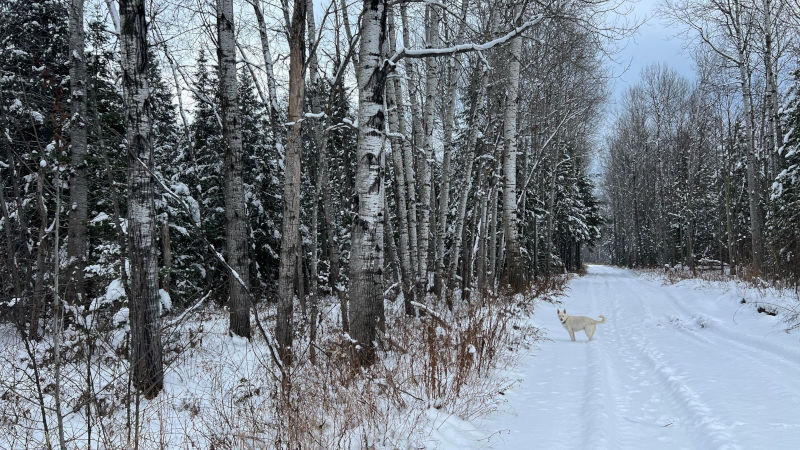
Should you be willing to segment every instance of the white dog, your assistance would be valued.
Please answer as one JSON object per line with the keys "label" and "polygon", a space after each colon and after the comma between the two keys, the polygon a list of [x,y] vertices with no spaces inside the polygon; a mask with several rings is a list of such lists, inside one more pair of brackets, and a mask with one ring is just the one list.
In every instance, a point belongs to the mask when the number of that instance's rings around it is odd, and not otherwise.
{"label": "white dog", "polygon": [[606,317],[602,315],[598,316],[603,320],[598,321],[585,316],[568,316],[566,310],[557,310],[559,319],[562,324],[568,331],[572,341],[575,341],[575,332],[577,331],[584,330],[590,341],[591,341],[596,329],[596,324],[606,323]]}

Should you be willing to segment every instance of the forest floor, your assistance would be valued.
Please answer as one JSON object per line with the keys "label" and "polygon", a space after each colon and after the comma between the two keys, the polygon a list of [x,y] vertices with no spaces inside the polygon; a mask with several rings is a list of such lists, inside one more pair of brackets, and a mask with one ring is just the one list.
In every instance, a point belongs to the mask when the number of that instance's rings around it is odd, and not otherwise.
{"label": "forest floor", "polygon": [[[667,283],[662,274],[591,265],[586,276],[573,278],[559,304],[538,304],[531,324],[543,331],[545,338],[524,353],[515,374],[520,383],[505,393],[508,402],[492,415],[476,422],[444,421],[435,435],[438,448],[540,448],[547,449],[650,448],[745,449],[750,448],[795,449],[800,447],[800,333],[787,333],[786,311],[797,310],[797,292],[782,291],[731,281],[683,280],[674,284]],[[577,342],[572,342],[556,315],[555,307],[565,307],[571,315],[607,316],[607,323],[600,325],[590,343],[583,332],[576,333]],[[759,309],[779,314],[759,313]]]}

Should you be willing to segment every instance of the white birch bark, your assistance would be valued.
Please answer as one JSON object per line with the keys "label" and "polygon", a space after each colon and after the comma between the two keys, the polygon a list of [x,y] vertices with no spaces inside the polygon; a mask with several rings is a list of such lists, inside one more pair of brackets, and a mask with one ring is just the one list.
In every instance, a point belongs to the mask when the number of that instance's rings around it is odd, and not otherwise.
{"label": "white birch bark", "polygon": [[783,3],[778,0],[777,5],[778,11],[772,11],[776,8],[772,0],[762,0],[762,19],[763,21],[762,30],[764,37],[764,47],[763,52],[765,71],[765,85],[766,83],[765,101],[768,111],[768,125],[771,141],[772,150],[770,153],[770,161],[775,161],[778,157],[778,151],[781,147],[783,138],[778,102],[778,97],[777,76],[775,72],[776,62],[774,59],[774,47],[773,18],[775,13],[780,14],[783,9]]}
{"label": "white birch bark", "polygon": [[[397,214],[399,226],[399,247],[398,254],[400,262],[402,290],[404,297],[404,308],[407,315],[414,315],[414,309],[411,302],[414,301],[412,285],[413,273],[409,235],[409,223],[406,170],[403,159],[404,145],[406,131],[400,127],[400,111],[397,103],[396,88],[396,74],[387,79],[385,91],[392,153],[392,160],[395,178]],[[395,45],[394,35],[395,31],[394,26],[393,13],[389,11],[388,16],[389,49],[393,49]]]}
{"label": "white birch bark", "polygon": [[505,241],[507,278],[513,292],[520,292],[524,287],[524,276],[517,225],[516,164],[517,142],[517,118],[522,38],[518,36],[511,40],[509,47],[510,59],[504,118],[504,140],[503,167],[504,180],[503,191],[503,220]]}
{"label": "white birch bark", "polygon": [[359,128],[356,160],[357,164],[355,184],[355,215],[353,223],[350,265],[350,334],[357,342],[359,363],[363,365],[374,363],[376,331],[378,322],[383,315],[384,227],[384,164],[385,156],[383,148],[385,134],[384,88],[386,80],[386,74],[382,67],[384,42],[386,38],[387,5],[385,0],[364,0],[360,32],[361,42],[359,57],[360,69],[358,75],[359,101],[358,114]]}
{"label": "white birch bark", "polygon": [[[439,65],[436,57],[428,57],[426,61],[425,106],[423,123],[424,135],[423,151],[418,164],[422,186],[420,194],[423,200],[420,204],[419,261],[418,288],[418,294],[422,300],[427,290],[428,274],[428,254],[431,235],[430,231],[431,213],[432,169],[431,165],[433,160],[433,134],[437,88],[439,77]],[[427,48],[439,48],[439,31],[441,10],[438,6],[427,5]]]}
{"label": "white birch bark", "polygon": [[248,0],[253,7],[257,22],[259,33],[265,69],[267,76],[267,86],[269,101],[270,124],[273,131],[273,138],[279,147],[280,140],[281,128],[279,122],[279,111],[276,88],[276,82],[274,72],[274,65],[270,49],[264,16],[260,4],[260,0]]}
{"label": "white birch bark", "polygon": [[402,160],[405,178],[405,187],[407,198],[407,222],[409,237],[409,261],[411,269],[411,274],[410,282],[416,285],[416,281],[418,272],[418,257],[419,255],[418,246],[417,185],[413,151],[411,136],[408,135],[408,127],[405,110],[403,103],[404,98],[402,94],[402,84],[397,78],[393,78],[388,81],[394,85],[395,104],[397,108],[398,130],[406,136],[401,142],[402,156]]}
{"label": "white birch bark", "polygon": [[[417,158],[415,153],[419,153],[419,147],[423,145],[423,133],[424,129],[420,104],[417,93],[421,84],[418,80],[414,62],[409,59],[404,59],[405,74],[408,80],[408,93],[411,121],[411,127],[412,139],[409,140],[408,155],[409,160],[405,161],[409,183],[413,180],[413,189],[409,187],[408,191],[413,223],[417,226],[411,231],[412,247],[415,253],[412,257],[416,264],[415,288],[419,289],[424,279],[422,261],[423,257],[421,239],[422,233],[420,212],[425,201],[422,192],[423,172],[420,166],[422,158]],[[403,47],[411,46],[410,31],[406,3],[399,6],[403,28]],[[402,98],[398,98],[398,106],[403,104]],[[401,89],[396,89],[397,96],[402,93]],[[418,169],[420,177],[415,176]],[[405,128],[401,123],[401,130]],[[401,122],[403,117],[401,113]]]}

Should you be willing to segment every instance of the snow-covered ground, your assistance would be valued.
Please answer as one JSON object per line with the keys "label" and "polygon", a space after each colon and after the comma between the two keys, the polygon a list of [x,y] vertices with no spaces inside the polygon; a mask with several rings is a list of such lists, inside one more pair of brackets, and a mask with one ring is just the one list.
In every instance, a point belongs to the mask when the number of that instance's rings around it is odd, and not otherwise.
{"label": "snow-covered ground", "polygon": [[[687,280],[668,286],[659,277],[617,268],[591,265],[586,276],[573,278],[561,305],[539,304],[532,325],[542,328],[548,338],[529,350],[517,368],[520,383],[504,394],[509,401],[498,412],[476,423],[444,418],[436,435],[438,448],[574,449],[672,449],[679,448],[714,449],[800,449],[800,335],[785,333],[786,324],[778,317],[757,313],[756,301],[797,306],[796,299],[769,291],[751,289],[740,283]],[[577,342],[571,342],[555,313],[559,305],[574,315],[607,316],[607,324],[599,325],[593,341],[587,344],[585,333],[577,332]]]}

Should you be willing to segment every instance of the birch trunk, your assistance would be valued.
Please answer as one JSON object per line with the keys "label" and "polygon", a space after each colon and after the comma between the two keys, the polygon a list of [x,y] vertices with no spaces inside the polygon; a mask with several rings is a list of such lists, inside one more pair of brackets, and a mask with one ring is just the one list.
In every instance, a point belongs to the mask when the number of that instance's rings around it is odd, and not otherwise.
{"label": "birch trunk", "polygon": [[[428,256],[430,237],[432,177],[434,115],[439,75],[438,61],[436,57],[428,57],[426,61],[425,106],[423,127],[424,131],[424,140],[422,156],[419,161],[420,176],[422,184],[421,190],[419,246],[419,257],[418,294],[423,300],[427,290],[428,274]],[[439,40],[440,11],[439,6],[427,5],[427,48],[436,48],[440,47]]]}
{"label": "birch trunk", "polygon": [[49,220],[43,194],[45,173],[44,167],[40,166],[37,175],[37,207],[40,222],[38,233],[36,259],[36,277],[34,283],[34,296],[31,307],[29,325],[29,336],[34,339],[39,339],[39,325],[40,317],[45,315],[44,313],[47,303],[47,295],[45,281],[45,269],[46,249],[45,242],[47,235],[47,228]]}
{"label": "birch trunk", "polygon": [[[387,83],[387,96],[392,93],[393,99],[387,99],[387,103],[391,101],[396,108],[397,132],[404,136],[400,141],[401,148],[398,156],[402,157],[400,163],[403,169],[402,173],[407,202],[406,213],[406,223],[408,235],[409,264],[410,268],[408,283],[415,286],[418,272],[418,258],[419,254],[418,247],[417,192],[416,178],[412,142],[412,137],[408,133],[402,84],[398,75],[389,79]],[[390,29],[389,38],[389,49],[396,48],[394,29],[394,15],[390,10],[388,20]],[[404,23],[404,45],[408,44],[406,28]],[[389,108],[391,121],[393,109]],[[406,312],[414,313],[409,310],[410,306],[407,306]],[[410,290],[408,294],[413,295]]]}
{"label": "birch trunk", "polygon": [[279,115],[275,76],[273,66],[274,66],[269,45],[264,16],[260,4],[260,0],[249,0],[254,9],[255,16],[256,16],[260,39],[267,80],[269,103],[270,124],[273,132],[273,138],[277,145],[280,141],[281,127],[279,121]]}
{"label": "birch trunk", "polygon": [[[404,67],[406,76],[408,80],[408,95],[410,102],[412,140],[410,141],[409,156],[410,163],[406,160],[406,168],[409,169],[413,167],[414,171],[409,171],[408,176],[414,178],[413,190],[408,189],[414,220],[415,228],[412,232],[414,237],[412,247],[416,247],[413,258],[416,262],[416,274],[415,285],[418,289],[422,282],[423,265],[422,242],[422,222],[419,212],[423,206],[420,202],[425,202],[422,192],[423,174],[421,166],[421,158],[417,159],[414,153],[423,143],[423,128],[421,109],[417,93],[418,88],[413,88],[421,85],[418,79],[413,59],[404,59]],[[402,3],[400,7],[403,30],[403,47],[411,47],[410,30],[406,4]],[[403,104],[402,98],[398,98],[398,104]],[[416,170],[419,170],[420,177],[416,178]],[[397,88],[396,93],[400,94],[401,90]]]}
{"label": "birch trunk", "polygon": [[301,161],[302,149],[301,122],[305,91],[304,75],[305,49],[304,35],[305,31],[306,0],[295,0],[289,40],[290,45],[289,102],[288,118],[290,125],[288,133],[285,161],[285,175],[283,197],[283,213],[280,266],[279,271],[279,289],[278,312],[276,318],[276,336],[279,355],[286,366],[292,361],[292,320],[295,284],[300,262],[299,257],[300,247],[299,234],[300,216]]}
{"label": "birch trunk", "polygon": [[87,149],[86,104],[86,67],[84,57],[84,31],[83,27],[84,7],[84,0],[71,0],[69,24],[71,114],[70,119],[70,143],[71,151],[69,191],[70,205],[68,215],[67,265],[66,301],[71,304],[82,304],[85,300],[84,270],[86,265],[87,249],[86,233],[88,185],[86,157]]}
{"label": "birch trunk", "polygon": [[[484,65],[478,70],[480,74],[480,87],[474,103],[471,108],[466,154],[465,184],[461,192],[455,226],[454,240],[449,269],[448,282],[452,281],[455,277],[462,246],[467,205],[473,182],[473,173],[475,149],[479,132],[478,120],[486,95],[488,83],[487,69]],[[485,234],[486,224],[484,199],[482,201],[481,220],[483,234]],[[479,280],[485,279],[485,273],[481,273],[480,268],[478,274]],[[485,252],[485,241],[484,243],[484,254]]]}
{"label": "birch trunk", "polygon": [[[444,297],[449,307],[452,307],[451,300],[447,294],[447,280],[445,280],[445,239],[447,232],[447,223],[449,208],[450,167],[453,150],[452,145],[458,82],[461,74],[461,57],[459,53],[451,59],[448,74],[448,80],[443,118],[444,138],[444,156],[442,168],[442,186],[440,190],[438,227],[436,269],[434,283],[436,295],[440,297]],[[462,0],[459,28],[455,40],[458,44],[462,40],[465,28],[468,0]],[[458,258],[457,253],[451,253],[451,260]]]}
{"label": "birch trunk", "polygon": [[498,200],[498,189],[496,185],[497,182],[494,176],[495,170],[490,170],[487,177],[489,189],[489,209],[488,213],[489,217],[488,222],[488,246],[487,277],[489,285],[489,289],[492,291],[496,277],[497,248]]}
{"label": "birch trunk", "polygon": [[458,57],[451,66],[448,81],[448,87],[445,99],[446,103],[443,120],[444,124],[444,153],[442,167],[442,181],[439,194],[437,229],[437,244],[435,264],[434,290],[438,298],[444,296],[448,306],[453,307],[446,293],[447,288],[444,280],[445,262],[445,239],[447,231],[447,217],[449,209],[450,168],[453,149],[452,145],[457,83],[459,76],[458,68],[459,64]]}
{"label": "birch trunk", "polygon": [[386,0],[364,0],[360,33],[361,41],[359,60],[361,68],[358,73],[359,102],[358,113],[359,128],[356,160],[357,164],[355,183],[355,216],[353,221],[350,266],[350,334],[360,347],[358,353],[358,362],[362,365],[371,365],[375,359],[375,343],[377,322],[383,315],[384,227],[384,138],[384,91],[386,74],[382,68],[383,49],[386,38],[387,10]]}
{"label": "birch trunk", "polygon": [[154,191],[152,182],[153,159],[151,142],[150,91],[146,76],[148,61],[145,5],[143,0],[120,0],[121,16],[120,39],[123,91],[126,119],[126,137],[128,157],[127,181],[128,185],[128,255],[130,267],[129,279],[130,291],[129,304],[131,329],[130,358],[133,385],[148,398],[154,398],[163,387],[163,366],[159,304]]}
{"label": "birch trunk", "polygon": [[523,269],[517,225],[516,164],[517,142],[517,118],[522,38],[518,35],[510,43],[509,79],[507,89],[504,119],[504,140],[503,171],[504,175],[503,196],[503,212],[504,234],[506,246],[506,266],[508,282],[513,292],[521,292],[524,287],[525,279]]}
{"label": "birch trunk", "polygon": [[[479,223],[477,231],[478,239],[477,258],[477,264],[476,271],[478,280],[477,285],[479,294],[484,294],[488,291],[487,260],[488,218],[488,200],[489,194],[482,179],[481,175],[479,175],[479,183],[478,191],[480,200]],[[451,275],[456,267],[451,264]],[[457,242],[460,244],[460,236],[456,235]],[[488,168],[484,168],[480,171],[486,173]],[[462,203],[467,203],[463,199]]]}
{"label": "birch trunk", "polygon": [[[412,285],[413,273],[409,235],[409,221],[406,176],[406,170],[403,160],[404,145],[406,130],[400,127],[400,113],[395,90],[396,86],[396,77],[393,77],[386,82],[386,100],[389,123],[390,139],[392,150],[392,161],[395,175],[397,215],[399,226],[399,249],[398,254],[400,262],[402,290],[404,297],[404,309],[407,315],[414,315],[414,310],[411,303],[414,299]],[[393,14],[388,13],[389,43],[389,49],[394,48],[394,37]]]}
{"label": "birch trunk", "polygon": [[398,124],[399,130],[406,136],[402,141],[402,160],[405,177],[405,184],[408,204],[407,211],[407,225],[408,227],[411,275],[409,282],[416,284],[416,275],[418,272],[419,247],[418,243],[417,186],[415,172],[413,149],[407,126],[405,110],[403,104],[402,85],[398,78],[394,78],[388,82],[394,84],[394,93],[396,101]]}
{"label": "birch trunk", "polygon": [[[312,212],[311,249],[311,257],[308,262],[309,270],[309,293],[311,304],[309,331],[309,339],[312,344],[309,350],[310,359],[314,363],[316,350],[313,344],[316,340],[319,291],[319,277],[318,273],[319,253],[319,212],[322,189],[328,189],[322,183],[323,162],[326,158],[326,146],[323,142],[321,125],[323,118],[315,118],[312,127],[312,135],[314,144],[317,150],[317,170],[315,176],[315,188]],[[306,28],[309,57],[308,61],[309,79],[313,94],[311,98],[311,105],[312,113],[319,114],[320,110],[319,90],[317,84],[317,75],[318,65],[316,53],[314,49],[315,35],[315,24],[313,0],[307,0],[306,7]]]}
{"label": "birch trunk", "polygon": [[225,150],[224,166],[225,178],[224,194],[226,221],[226,246],[228,263],[230,267],[229,286],[230,331],[237,335],[249,338],[251,333],[250,327],[249,270],[247,216],[245,210],[245,204],[243,180],[243,154],[238,102],[237,74],[236,73],[234,20],[232,0],[217,0],[217,17],[219,74],[223,143]]}

